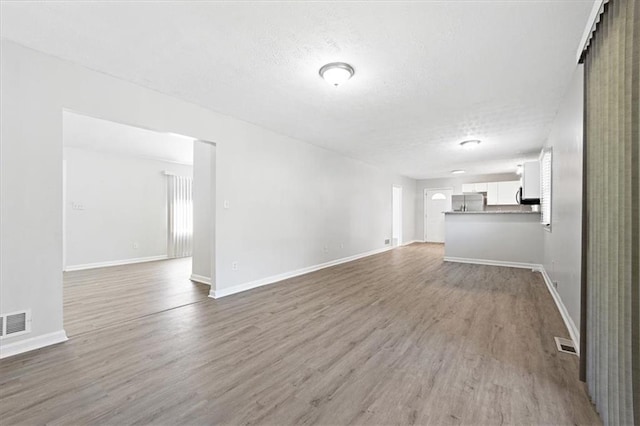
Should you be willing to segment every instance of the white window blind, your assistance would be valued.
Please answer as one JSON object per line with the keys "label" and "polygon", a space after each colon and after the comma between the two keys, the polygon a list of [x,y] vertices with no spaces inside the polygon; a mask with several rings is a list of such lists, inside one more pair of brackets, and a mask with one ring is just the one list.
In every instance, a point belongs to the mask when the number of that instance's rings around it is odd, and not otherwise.
{"label": "white window blind", "polygon": [[187,257],[192,255],[193,215],[192,178],[172,175],[168,175],[168,215],[169,245],[168,249],[170,257]]}
{"label": "white window blind", "polygon": [[544,149],[541,154],[541,224],[549,229],[551,226],[551,207],[552,193],[551,195],[552,187],[552,149]]}

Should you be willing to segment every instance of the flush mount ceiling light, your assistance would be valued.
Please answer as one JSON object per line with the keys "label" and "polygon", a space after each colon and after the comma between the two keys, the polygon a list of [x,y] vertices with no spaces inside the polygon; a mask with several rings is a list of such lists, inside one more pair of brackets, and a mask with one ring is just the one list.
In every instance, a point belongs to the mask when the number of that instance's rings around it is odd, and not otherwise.
{"label": "flush mount ceiling light", "polygon": [[454,174],[461,174],[465,173],[465,170],[452,170],[451,173]]}
{"label": "flush mount ceiling light", "polygon": [[465,148],[473,148],[477,146],[481,143],[481,141],[476,139],[472,139],[474,140],[466,140],[460,143],[461,146]]}
{"label": "flush mount ceiling light", "polygon": [[327,64],[320,68],[319,73],[322,78],[326,81],[334,86],[338,86],[348,80],[353,76],[355,72],[352,66],[346,63],[340,62],[335,62]]}

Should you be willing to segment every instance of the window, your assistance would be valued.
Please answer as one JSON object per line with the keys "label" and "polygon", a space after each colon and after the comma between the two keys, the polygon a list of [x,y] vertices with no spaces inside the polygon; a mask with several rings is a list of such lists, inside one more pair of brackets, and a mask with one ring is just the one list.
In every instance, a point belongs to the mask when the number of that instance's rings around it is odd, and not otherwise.
{"label": "window", "polygon": [[546,229],[551,230],[551,217],[552,187],[552,148],[542,150],[541,157],[541,223]]}
{"label": "window", "polygon": [[170,257],[188,257],[192,255],[193,225],[193,205],[192,178],[168,174],[168,230],[169,234],[168,239],[169,245],[168,249]]}

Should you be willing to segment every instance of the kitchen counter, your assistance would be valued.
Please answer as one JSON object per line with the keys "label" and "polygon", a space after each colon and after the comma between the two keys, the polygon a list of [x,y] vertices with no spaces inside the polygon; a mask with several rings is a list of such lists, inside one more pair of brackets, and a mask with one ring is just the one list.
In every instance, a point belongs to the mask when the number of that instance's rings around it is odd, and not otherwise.
{"label": "kitchen counter", "polygon": [[542,261],[542,252],[544,229],[540,222],[540,212],[522,211],[473,211],[469,212],[446,212],[445,217],[445,261],[450,261],[536,268]]}
{"label": "kitchen counter", "polygon": [[451,211],[447,212],[443,212],[446,214],[535,214],[539,215],[540,213],[541,212],[527,211]]}

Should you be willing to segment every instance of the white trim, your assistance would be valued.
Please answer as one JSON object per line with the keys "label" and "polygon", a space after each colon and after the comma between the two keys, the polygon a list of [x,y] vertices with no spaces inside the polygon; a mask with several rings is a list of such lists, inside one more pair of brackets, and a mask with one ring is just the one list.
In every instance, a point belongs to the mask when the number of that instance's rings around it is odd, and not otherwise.
{"label": "white trim", "polygon": [[153,261],[166,260],[170,258],[166,255],[162,255],[158,256],[154,256],[138,258],[127,259],[86,264],[74,265],[68,266],[63,270],[66,272],[83,270],[106,267],[124,265],[139,263],[149,262]]}
{"label": "white trim", "polygon": [[450,257],[445,256],[443,261],[484,265],[492,266],[496,266],[518,268],[530,269],[535,271],[539,271],[542,269],[542,265],[540,264],[517,262],[504,261],[481,259],[468,258]]}
{"label": "white trim", "polygon": [[55,332],[26,339],[13,343],[6,343],[6,339],[0,342],[0,359],[9,357],[33,350],[63,342],[68,340],[65,330],[60,330]]}
{"label": "white trim", "polygon": [[580,59],[584,50],[588,47],[594,31],[602,13],[604,8],[604,4],[610,0],[594,0],[590,14],[588,19],[582,36],[580,41],[576,55],[576,62],[580,62]]}
{"label": "white trim", "polygon": [[402,244],[401,245],[401,246],[405,246],[415,243],[422,243],[425,241],[419,240],[410,240],[412,241],[405,242]]}
{"label": "white trim", "polygon": [[[400,185],[392,184],[392,198],[391,202],[392,208],[391,241],[393,247],[398,247],[403,245],[404,232],[403,227],[403,187]],[[393,235],[394,229],[394,205],[393,201],[395,192],[395,188],[399,190],[399,231],[400,235],[395,239]]]}
{"label": "white trim", "polygon": [[241,284],[231,287],[217,290],[212,287],[209,297],[216,299],[256,288],[271,284],[326,268],[349,262],[366,257],[382,253],[394,249],[391,247],[385,247],[356,255],[343,258],[312,266],[257,280]]}
{"label": "white trim", "polygon": [[192,281],[199,283],[205,284],[211,286],[211,278],[196,274],[191,274],[190,279]]}
{"label": "white trim", "polygon": [[569,314],[568,311],[545,269],[541,267],[540,271],[548,289],[559,311],[575,347],[577,355],[580,356],[580,334],[579,330],[576,326]]}

